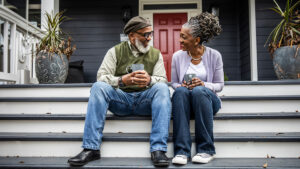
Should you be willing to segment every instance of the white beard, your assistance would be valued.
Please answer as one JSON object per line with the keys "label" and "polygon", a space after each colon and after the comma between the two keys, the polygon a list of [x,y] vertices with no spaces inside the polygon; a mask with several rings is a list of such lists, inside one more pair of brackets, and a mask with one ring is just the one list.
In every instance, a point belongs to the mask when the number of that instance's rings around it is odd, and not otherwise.
{"label": "white beard", "polygon": [[144,47],[144,46],[141,41],[140,41],[137,39],[135,39],[135,45],[139,52],[143,53],[143,54],[147,53],[150,49],[150,45],[148,43],[147,47]]}

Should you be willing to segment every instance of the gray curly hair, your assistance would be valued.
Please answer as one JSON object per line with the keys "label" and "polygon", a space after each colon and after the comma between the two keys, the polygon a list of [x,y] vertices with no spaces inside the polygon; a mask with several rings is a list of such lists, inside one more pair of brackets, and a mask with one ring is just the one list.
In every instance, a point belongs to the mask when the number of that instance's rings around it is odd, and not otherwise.
{"label": "gray curly hair", "polygon": [[190,29],[190,32],[194,38],[199,37],[200,37],[200,44],[202,45],[203,42],[207,42],[215,36],[219,35],[222,30],[220,23],[219,25],[219,21],[218,17],[212,14],[207,12],[204,12],[196,16],[190,18],[190,20],[181,27],[184,27]]}

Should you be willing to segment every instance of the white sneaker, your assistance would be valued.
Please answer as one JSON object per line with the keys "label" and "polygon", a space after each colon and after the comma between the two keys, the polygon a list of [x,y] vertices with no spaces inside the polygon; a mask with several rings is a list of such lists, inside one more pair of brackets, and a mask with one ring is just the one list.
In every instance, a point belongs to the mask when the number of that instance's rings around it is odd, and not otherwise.
{"label": "white sneaker", "polygon": [[192,159],[192,162],[197,163],[208,163],[212,160],[214,159],[213,155],[212,155],[205,153],[200,153],[196,154]]}
{"label": "white sneaker", "polygon": [[178,164],[183,165],[187,164],[187,156],[183,155],[177,155],[172,159],[172,163],[174,164]]}

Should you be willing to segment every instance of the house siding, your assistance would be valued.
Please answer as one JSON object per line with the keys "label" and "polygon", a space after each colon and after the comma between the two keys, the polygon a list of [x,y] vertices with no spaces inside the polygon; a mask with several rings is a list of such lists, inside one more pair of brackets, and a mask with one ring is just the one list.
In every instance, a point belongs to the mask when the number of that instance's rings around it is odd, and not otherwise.
{"label": "house siding", "polygon": [[250,53],[250,43],[249,36],[250,38],[249,29],[249,14],[248,1],[246,0],[242,0],[244,1],[238,1],[238,3],[239,9],[238,7],[239,13],[239,31],[240,51],[240,62],[241,76],[241,80],[245,81],[246,80],[251,80],[251,72]]}
{"label": "house siding", "polygon": [[61,25],[62,29],[67,33],[72,36],[74,43],[77,47],[77,49],[71,57],[71,61],[84,60],[84,78],[87,83],[96,81],[96,77],[97,71],[108,49],[112,47],[120,42],[120,33],[123,33],[123,28],[125,24],[122,19],[122,7],[130,6],[132,10],[132,16],[138,15],[138,0],[112,0],[108,1],[92,0],[85,1],[77,0],[60,0],[60,10],[66,9],[65,16],[71,17],[71,20],[67,21]]}
{"label": "house siding", "polygon": [[220,35],[216,37],[211,41],[205,45],[213,48],[217,50],[221,53],[224,65],[224,72],[228,77],[230,81],[236,81],[241,80],[240,57],[239,50],[240,52],[239,35],[239,31],[240,31],[238,26],[239,22],[237,13],[238,6],[236,5],[238,1],[234,0],[228,0],[224,1],[220,0],[203,0],[203,11],[210,11],[210,7],[214,5],[219,7],[219,17],[221,26],[223,30]]}
{"label": "house siding", "polygon": [[[265,46],[266,41],[268,37],[271,32],[280,21],[281,20],[279,15],[270,9],[271,8],[275,6],[274,2],[271,0],[257,0],[255,5],[256,11],[256,23],[257,45],[257,52],[258,74],[258,80],[273,80],[277,79],[276,75],[275,74],[273,66],[273,62],[269,52],[268,51],[268,47],[267,45]],[[282,8],[286,5],[285,4],[286,0],[276,0]]]}

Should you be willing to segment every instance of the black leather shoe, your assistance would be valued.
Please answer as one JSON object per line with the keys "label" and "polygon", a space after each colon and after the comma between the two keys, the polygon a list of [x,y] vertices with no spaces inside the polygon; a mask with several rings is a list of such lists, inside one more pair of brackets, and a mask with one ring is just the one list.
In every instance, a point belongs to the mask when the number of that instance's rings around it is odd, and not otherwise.
{"label": "black leather shoe", "polygon": [[155,151],[151,153],[151,159],[153,163],[154,166],[168,166],[169,164],[169,160],[165,154],[165,152],[161,151]]}
{"label": "black leather shoe", "polygon": [[74,157],[70,158],[68,161],[68,162],[70,165],[79,166],[85,165],[87,163],[91,161],[96,160],[101,158],[100,155],[100,151],[98,150],[94,150],[84,149],[84,150]]}

